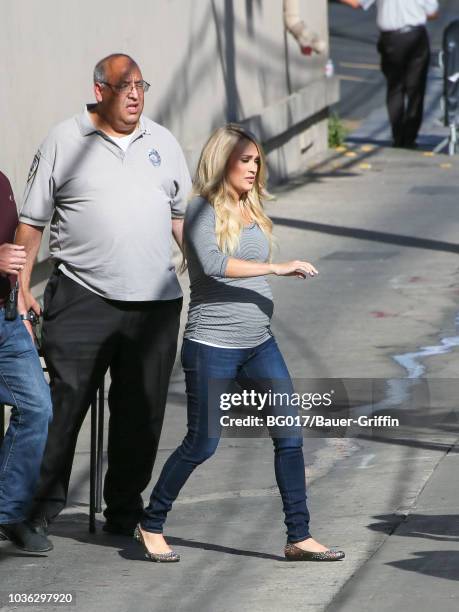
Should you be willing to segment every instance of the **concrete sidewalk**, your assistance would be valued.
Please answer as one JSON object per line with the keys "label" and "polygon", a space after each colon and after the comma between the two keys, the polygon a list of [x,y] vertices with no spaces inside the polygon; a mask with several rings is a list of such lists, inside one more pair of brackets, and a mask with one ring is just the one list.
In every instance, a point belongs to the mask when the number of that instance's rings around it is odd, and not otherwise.
{"label": "concrete sidewalk", "polygon": [[[306,258],[319,267],[320,277],[309,281],[271,278],[276,307],[272,327],[294,378],[386,378],[389,383],[415,374],[433,379],[450,378],[450,384],[432,389],[429,409],[419,406],[411,425],[392,438],[368,437],[306,440],[305,448],[312,533],[326,544],[346,550],[346,560],[333,564],[287,563],[281,555],[285,539],[281,505],[274,478],[272,444],[269,439],[223,439],[216,455],[192,475],[168,519],[166,537],[182,556],[181,563],[167,566],[145,562],[140,546],[128,538],[108,536],[101,531],[101,515],[95,536],[87,532],[89,441],[89,422],[84,423],[76,454],[68,506],[50,530],[56,549],[46,557],[23,554],[7,543],[0,543],[1,610],[21,609],[7,603],[7,592],[73,592],[77,599],[73,609],[89,612],[107,608],[115,612],[158,612],[169,609],[190,612],[275,612],[287,608],[321,612],[331,605],[356,612],[394,608],[410,609],[416,589],[419,612],[457,610],[453,589],[457,588],[457,523],[454,518],[457,495],[457,422],[453,419],[457,406],[457,337],[456,316],[459,309],[457,179],[458,159],[386,148],[369,131],[307,172],[276,191],[276,201],[267,204],[274,221],[279,245],[276,261]],[[186,429],[183,375],[177,364],[170,389],[166,419],[152,481],[145,491],[145,502],[165,460],[181,440]],[[402,416],[411,407],[407,398],[390,398],[392,409]],[[413,395],[422,380],[413,379]],[[46,606],[30,610],[56,610],[61,608]],[[425,136],[433,135],[427,122]]]}
{"label": "concrete sidewalk", "polygon": [[[441,427],[426,437],[427,431],[420,438],[413,432],[405,440],[407,447],[420,452],[399,457],[400,461],[411,460],[419,464],[425,451],[438,450],[437,461],[432,464],[423,485],[403,502],[395,505],[392,513],[375,515],[365,528],[388,534],[381,544],[338,593],[331,604],[326,607],[327,612],[355,612],[371,610],[386,612],[397,610],[411,611],[438,610],[442,612],[452,612],[459,609],[459,489],[457,482],[459,463],[459,447],[453,442],[459,433],[457,395],[453,392],[445,400],[452,408],[451,436],[440,440],[436,437]],[[433,68],[430,72],[426,101],[426,109],[422,132],[418,140],[421,149],[400,165],[400,174],[409,173],[413,180],[412,192],[421,195],[429,192],[432,198],[432,206],[438,206],[438,215],[442,215],[443,196],[451,183],[448,179],[428,188],[425,183],[426,176],[419,161],[421,157],[431,159],[436,166],[447,172],[453,169],[457,177],[457,158],[433,154],[433,149],[449,135],[442,123],[442,70]],[[387,146],[391,139],[385,108],[379,108],[371,113],[363,125],[350,136],[348,143],[350,149],[358,150],[359,145],[370,143],[377,146]],[[441,359],[424,365],[424,377],[432,377],[439,385],[442,379],[457,379],[457,355],[452,359]],[[412,471],[404,485],[409,488],[414,484]],[[458,344],[457,328],[451,338],[453,346]],[[453,221],[456,228],[459,218],[456,211]],[[387,151],[386,156],[397,154]],[[419,315],[424,310],[420,304]]]}
{"label": "concrete sidewalk", "polygon": [[379,521],[373,525],[373,529],[382,530],[387,526],[392,533],[377,551],[351,579],[337,596],[326,612],[351,612],[370,610],[380,612],[434,610],[441,612],[456,612],[459,608],[459,488],[456,483],[459,470],[459,448],[457,445],[441,458],[419,496],[405,514],[399,514],[400,522],[394,529],[392,515],[376,517]]}

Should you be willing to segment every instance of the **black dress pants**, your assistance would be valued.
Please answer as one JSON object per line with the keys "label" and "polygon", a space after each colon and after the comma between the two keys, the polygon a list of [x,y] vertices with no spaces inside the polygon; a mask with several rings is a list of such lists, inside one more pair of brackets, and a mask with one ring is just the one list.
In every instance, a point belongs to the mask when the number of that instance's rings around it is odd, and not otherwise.
{"label": "black dress pants", "polygon": [[53,420],[50,428],[31,518],[44,517],[50,522],[65,506],[78,434],[94,394],[109,367],[111,380],[108,398],[110,415],[108,437],[108,467],[104,484],[104,497],[107,507],[104,513],[107,519],[128,526],[135,524],[143,509],[141,494],[150,480],[161,432],[170,376],[175,359],[182,298],[167,301],[129,302],[107,300],[90,291],[56,270],[49,280],[44,297],[43,352],[50,376],[50,385],[53,404]]}
{"label": "black dress pants", "polygon": [[391,32],[382,32],[378,42],[378,50],[381,55],[381,67],[387,81],[387,107],[392,130],[394,146],[409,147],[414,144],[422,122],[424,99],[430,55],[430,49],[428,35],[425,27],[420,27],[405,33]]}

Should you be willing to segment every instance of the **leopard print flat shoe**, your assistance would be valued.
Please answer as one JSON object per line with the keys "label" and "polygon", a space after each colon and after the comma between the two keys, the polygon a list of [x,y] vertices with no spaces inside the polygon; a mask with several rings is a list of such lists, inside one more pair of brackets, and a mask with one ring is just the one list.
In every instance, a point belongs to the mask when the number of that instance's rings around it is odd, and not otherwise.
{"label": "leopard print flat shoe", "polygon": [[174,551],[172,551],[165,553],[154,553],[149,551],[146,545],[141,532],[139,524],[137,525],[134,531],[134,539],[144,547],[145,553],[145,558],[151,561],[156,562],[165,563],[176,562],[180,561],[180,555]]}
{"label": "leopard print flat shoe", "polygon": [[313,552],[304,550],[292,543],[287,543],[284,550],[285,558],[290,561],[337,561],[345,558],[345,554],[343,551],[329,550],[321,552]]}

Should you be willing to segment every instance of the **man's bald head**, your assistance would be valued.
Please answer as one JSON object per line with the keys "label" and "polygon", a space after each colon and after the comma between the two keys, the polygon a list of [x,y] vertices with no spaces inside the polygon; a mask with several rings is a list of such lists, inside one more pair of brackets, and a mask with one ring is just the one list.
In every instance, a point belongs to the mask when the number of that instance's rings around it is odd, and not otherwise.
{"label": "man's bald head", "polygon": [[100,60],[95,66],[93,76],[94,83],[101,83],[109,80],[112,72],[129,74],[135,69],[139,70],[138,64],[127,54],[119,53],[115,53],[107,56]]}

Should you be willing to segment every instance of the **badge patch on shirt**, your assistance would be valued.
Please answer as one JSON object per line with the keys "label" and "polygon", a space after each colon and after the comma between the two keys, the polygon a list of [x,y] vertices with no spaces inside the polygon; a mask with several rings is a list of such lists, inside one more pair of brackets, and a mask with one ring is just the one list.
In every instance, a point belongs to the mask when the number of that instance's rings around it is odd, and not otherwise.
{"label": "badge patch on shirt", "polygon": [[27,184],[28,183],[33,180],[38,169],[39,164],[40,160],[40,152],[38,151],[34,157],[29,172],[27,180]]}
{"label": "badge patch on shirt", "polygon": [[156,149],[149,149],[148,152],[148,156],[150,161],[153,165],[153,166],[157,167],[161,165],[161,157],[159,153]]}

